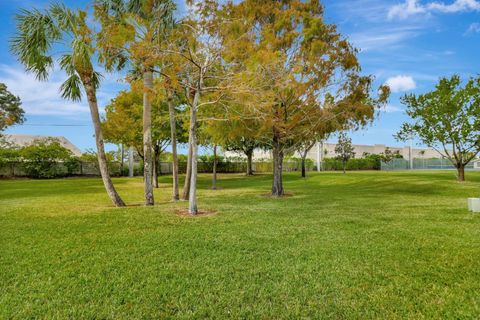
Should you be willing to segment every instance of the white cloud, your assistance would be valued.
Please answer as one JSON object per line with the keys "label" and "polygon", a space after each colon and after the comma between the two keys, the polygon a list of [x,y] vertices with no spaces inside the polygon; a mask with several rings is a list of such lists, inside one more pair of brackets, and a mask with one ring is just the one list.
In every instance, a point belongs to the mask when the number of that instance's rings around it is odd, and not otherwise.
{"label": "white cloud", "polygon": [[383,110],[384,112],[389,113],[394,113],[403,111],[403,109],[399,107],[392,105],[388,104],[388,106],[387,104]]}
{"label": "white cloud", "polygon": [[[0,82],[6,84],[9,91],[21,98],[23,108],[27,115],[51,115],[76,117],[81,114],[83,116],[88,116],[89,110],[88,104],[82,96],[82,102],[74,102],[67,100],[61,98],[60,88],[66,77],[63,71],[56,69],[51,72],[48,81],[38,81],[33,74],[25,72],[21,66],[15,67],[0,64]],[[102,83],[102,87],[97,93],[98,102],[101,114],[103,112],[103,108],[118,91],[127,87],[125,84],[118,80],[122,78],[121,74],[117,73],[110,74],[106,73]]]}
{"label": "white cloud", "polygon": [[472,23],[469,27],[466,32],[466,34],[476,33],[480,33],[480,23]]}
{"label": "white cloud", "polygon": [[392,77],[388,79],[387,78],[386,85],[390,86],[391,91],[395,93],[412,90],[416,88],[416,84],[414,80],[411,76],[399,75],[398,76]]}
{"label": "white cloud", "polygon": [[27,74],[20,68],[15,68],[4,65],[0,65],[0,82],[6,84],[9,91],[21,98],[22,104],[22,108],[26,111],[27,115],[75,115],[79,113],[88,113],[89,109],[86,103],[76,103],[62,99],[59,91],[62,81],[65,77],[61,71],[53,71],[49,81],[38,81],[33,74]]}
{"label": "white cloud", "polygon": [[480,1],[476,0],[455,0],[448,4],[443,2],[439,2],[435,1],[422,5],[419,0],[405,0],[404,2],[393,6],[388,10],[388,18],[391,19],[397,18],[401,19],[405,19],[411,16],[421,14],[427,14],[432,12],[451,13],[463,12],[472,11],[480,11]]}
{"label": "white cloud", "polygon": [[453,3],[449,4],[434,2],[427,5],[428,9],[433,11],[433,10],[446,13],[453,13],[465,11],[476,11],[480,10],[480,3],[476,0],[455,0]]}
{"label": "white cloud", "polygon": [[395,46],[406,40],[410,39],[418,35],[420,31],[419,27],[413,26],[406,26],[408,27],[373,29],[371,29],[366,32],[355,33],[351,35],[351,42],[357,47],[363,50],[363,51],[378,50],[384,51],[387,47]]}
{"label": "white cloud", "polygon": [[397,17],[401,19],[404,19],[412,15],[420,14],[426,12],[426,8],[418,3],[418,0],[405,0],[405,2],[400,4],[395,5],[389,9],[388,14],[388,19],[392,19]]}

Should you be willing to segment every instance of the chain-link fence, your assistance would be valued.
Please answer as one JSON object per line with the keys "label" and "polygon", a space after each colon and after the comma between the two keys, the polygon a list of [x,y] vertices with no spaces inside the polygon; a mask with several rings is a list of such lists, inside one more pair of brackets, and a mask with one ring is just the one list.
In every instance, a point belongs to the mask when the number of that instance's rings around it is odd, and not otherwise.
{"label": "chain-link fence", "polygon": [[[411,169],[418,170],[450,170],[455,169],[454,165],[447,159],[413,159],[412,163],[413,167],[410,168],[410,161],[403,159],[393,159],[392,161],[386,162],[381,162],[381,170],[406,170]],[[474,169],[473,162],[470,162],[464,169]]]}

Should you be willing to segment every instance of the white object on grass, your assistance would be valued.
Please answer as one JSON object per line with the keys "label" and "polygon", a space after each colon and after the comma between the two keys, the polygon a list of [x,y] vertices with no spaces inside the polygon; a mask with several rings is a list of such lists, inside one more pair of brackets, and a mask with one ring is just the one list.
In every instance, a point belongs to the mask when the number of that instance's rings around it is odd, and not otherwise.
{"label": "white object on grass", "polygon": [[469,211],[471,211],[476,213],[480,212],[480,198],[468,198],[468,207]]}

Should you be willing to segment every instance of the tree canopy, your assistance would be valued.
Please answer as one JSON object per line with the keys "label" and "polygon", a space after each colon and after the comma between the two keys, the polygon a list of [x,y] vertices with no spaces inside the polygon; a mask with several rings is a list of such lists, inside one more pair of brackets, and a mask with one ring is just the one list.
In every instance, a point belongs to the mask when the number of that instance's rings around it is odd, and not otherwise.
{"label": "tree canopy", "polygon": [[451,161],[458,170],[458,177],[459,181],[464,181],[464,168],[480,151],[480,77],[472,78],[463,83],[457,74],[449,78],[441,78],[433,91],[421,95],[409,94],[402,97],[402,103],[407,106],[406,113],[412,118],[412,122],[404,123],[396,136],[398,140],[405,141],[416,137],[424,144],[432,148]]}
{"label": "tree canopy", "polygon": [[21,101],[19,97],[9,92],[6,85],[0,82],[0,133],[8,127],[17,124],[21,124],[25,121],[24,115],[24,111],[21,107]]}

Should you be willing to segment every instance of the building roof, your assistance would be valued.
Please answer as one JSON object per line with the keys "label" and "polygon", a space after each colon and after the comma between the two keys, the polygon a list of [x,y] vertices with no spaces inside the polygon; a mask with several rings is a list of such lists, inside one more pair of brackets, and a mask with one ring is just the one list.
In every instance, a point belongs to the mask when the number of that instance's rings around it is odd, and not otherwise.
{"label": "building roof", "polygon": [[79,156],[82,154],[81,150],[72,143],[66,138],[62,136],[49,136],[35,135],[13,134],[5,134],[4,137],[6,141],[20,147],[31,145],[34,141],[39,140],[55,139],[65,148],[71,151],[75,156]]}

